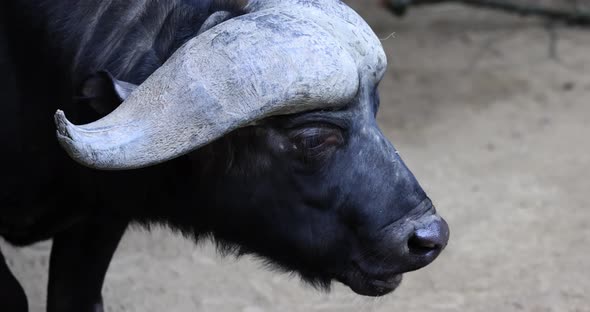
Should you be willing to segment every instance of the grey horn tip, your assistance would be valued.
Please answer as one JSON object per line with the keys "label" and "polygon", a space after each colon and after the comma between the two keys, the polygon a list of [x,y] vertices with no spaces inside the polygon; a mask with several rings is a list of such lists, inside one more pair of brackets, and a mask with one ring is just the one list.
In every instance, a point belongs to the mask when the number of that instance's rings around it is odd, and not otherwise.
{"label": "grey horn tip", "polygon": [[56,133],[57,139],[61,146],[65,149],[68,154],[76,159],[79,157],[75,157],[78,153],[75,148],[75,144],[70,130],[74,125],[66,119],[64,112],[61,110],[57,110],[54,116],[54,120],[57,128]]}
{"label": "grey horn tip", "polygon": [[71,137],[69,133],[68,128],[72,126],[72,125],[67,119],[64,112],[61,110],[57,110],[54,116],[54,121],[57,128],[58,139],[62,137],[66,137],[70,138]]}
{"label": "grey horn tip", "polygon": [[54,116],[54,120],[57,128],[56,135],[59,143],[69,156],[82,165],[92,168],[96,168],[94,161],[85,148],[78,142],[74,138],[73,133],[76,126],[69,121],[62,110],[57,110]]}

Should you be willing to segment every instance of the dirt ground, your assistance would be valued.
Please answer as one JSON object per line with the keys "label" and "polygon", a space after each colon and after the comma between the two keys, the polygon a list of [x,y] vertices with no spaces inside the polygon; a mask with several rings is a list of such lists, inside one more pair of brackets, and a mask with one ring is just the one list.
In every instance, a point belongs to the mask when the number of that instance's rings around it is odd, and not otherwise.
{"label": "dirt ground", "polygon": [[[405,19],[398,20],[370,1],[349,1],[369,22],[383,40],[390,62],[389,70],[381,87],[382,103],[379,120],[385,132],[392,140],[451,226],[451,241],[445,252],[430,267],[406,275],[401,287],[392,295],[377,299],[361,298],[339,284],[330,294],[320,293],[304,285],[296,278],[266,270],[260,262],[247,258],[235,260],[218,256],[210,245],[197,246],[165,230],[145,231],[138,228],[128,232],[116,254],[107,278],[104,293],[108,312],[130,311],[214,311],[218,312],[305,311],[495,311],[590,312],[590,178],[590,30],[556,28],[555,53],[550,52],[552,34],[537,21],[451,6],[416,9]],[[33,312],[43,311],[50,243],[42,243],[28,248],[18,249],[2,246],[15,273],[25,286]]]}

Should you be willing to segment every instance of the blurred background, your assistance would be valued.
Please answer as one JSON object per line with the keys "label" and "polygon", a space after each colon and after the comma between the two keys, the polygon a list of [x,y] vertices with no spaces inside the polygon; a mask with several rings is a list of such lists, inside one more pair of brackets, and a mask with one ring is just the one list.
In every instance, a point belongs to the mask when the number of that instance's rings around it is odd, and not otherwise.
{"label": "blurred background", "polygon": [[[349,4],[365,18],[382,40],[389,59],[389,69],[380,88],[382,100],[378,121],[451,226],[451,242],[440,258],[427,268],[406,275],[400,288],[391,295],[378,299],[359,297],[342,285],[335,285],[332,293],[321,293],[301,283],[298,278],[270,271],[260,262],[248,257],[239,259],[221,258],[207,242],[198,246],[165,229],[145,230],[134,228],[127,233],[112,262],[105,284],[106,310],[112,312],[127,311],[214,311],[218,312],[307,311],[496,311],[590,312],[590,125],[590,28],[566,26],[531,17],[523,18],[486,9],[478,9],[459,4],[446,4],[409,7],[404,18],[396,17],[378,0],[347,0]],[[48,241],[22,250],[3,245],[9,263],[27,291],[33,312],[44,312],[49,246]],[[571,9],[578,5],[579,12],[590,6],[590,1],[566,1],[511,0],[515,3]]]}

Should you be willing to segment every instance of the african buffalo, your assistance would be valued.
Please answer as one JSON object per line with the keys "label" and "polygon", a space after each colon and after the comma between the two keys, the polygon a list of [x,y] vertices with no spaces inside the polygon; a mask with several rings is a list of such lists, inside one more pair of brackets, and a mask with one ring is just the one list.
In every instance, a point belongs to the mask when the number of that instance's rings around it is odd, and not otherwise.
{"label": "african buffalo", "polygon": [[[391,144],[380,131],[375,120],[379,105],[377,87],[386,69],[386,57],[378,38],[358,15],[339,0],[75,0],[2,0],[0,30],[0,61],[2,72],[0,128],[2,132],[0,214],[0,235],[16,246],[52,238],[47,311],[102,311],[101,287],[110,260],[128,223],[164,224],[196,239],[212,237],[223,248],[239,254],[252,253],[263,256],[285,270],[296,272],[313,285],[327,288],[333,280],[342,282],[361,295],[381,296],[397,288],[402,273],[421,268],[434,260],[448,242],[448,225],[436,213],[432,203]],[[0,286],[3,311],[27,311],[27,300],[18,283],[0,258]]]}

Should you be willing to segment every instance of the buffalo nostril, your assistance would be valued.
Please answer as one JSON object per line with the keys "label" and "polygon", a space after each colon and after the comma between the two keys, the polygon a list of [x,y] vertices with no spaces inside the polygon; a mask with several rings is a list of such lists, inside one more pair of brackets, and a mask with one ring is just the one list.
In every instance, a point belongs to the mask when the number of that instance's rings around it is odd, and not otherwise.
{"label": "buffalo nostril", "polygon": [[422,236],[417,233],[413,234],[408,241],[408,247],[411,253],[416,254],[425,254],[431,251],[436,250],[441,248],[442,246],[433,240],[427,237]]}
{"label": "buffalo nostril", "polygon": [[449,236],[449,231],[447,223],[441,219],[432,222],[422,228],[417,229],[409,239],[408,242],[408,247],[411,253],[416,254],[425,254],[434,251],[440,251],[446,246]]}

